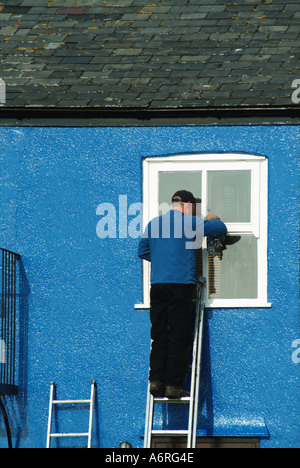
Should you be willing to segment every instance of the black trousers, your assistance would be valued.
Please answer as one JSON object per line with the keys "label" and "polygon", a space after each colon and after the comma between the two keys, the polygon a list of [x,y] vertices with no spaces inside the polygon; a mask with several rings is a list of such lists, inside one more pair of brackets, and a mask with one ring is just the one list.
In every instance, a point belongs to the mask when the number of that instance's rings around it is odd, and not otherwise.
{"label": "black trousers", "polygon": [[189,353],[191,341],[191,335],[193,320],[193,304],[192,299],[193,285],[175,284],[156,284],[151,287],[151,302],[150,315],[152,326],[151,332],[152,346],[150,360],[150,373],[149,378],[150,382],[159,381],[163,382],[167,385],[178,386],[182,386],[186,375],[189,362]]}

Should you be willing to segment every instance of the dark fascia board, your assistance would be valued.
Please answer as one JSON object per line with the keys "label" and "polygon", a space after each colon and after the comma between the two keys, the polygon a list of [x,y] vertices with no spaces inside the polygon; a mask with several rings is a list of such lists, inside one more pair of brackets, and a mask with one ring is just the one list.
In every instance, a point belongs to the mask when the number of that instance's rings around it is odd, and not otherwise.
{"label": "dark fascia board", "polygon": [[111,124],[124,126],[133,124],[138,125],[159,125],[172,124],[177,125],[181,122],[193,125],[203,122],[207,124],[223,125],[225,121],[236,125],[238,123],[242,125],[253,123],[277,123],[300,124],[300,106],[294,105],[292,106],[249,106],[233,107],[229,106],[192,108],[161,108],[157,109],[141,108],[121,108],[113,107],[109,108],[89,107],[0,107],[0,126],[13,121],[18,125],[37,125],[38,121],[43,126],[62,126],[69,125],[65,122],[72,121],[72,125],[102,125],[106,126]]}

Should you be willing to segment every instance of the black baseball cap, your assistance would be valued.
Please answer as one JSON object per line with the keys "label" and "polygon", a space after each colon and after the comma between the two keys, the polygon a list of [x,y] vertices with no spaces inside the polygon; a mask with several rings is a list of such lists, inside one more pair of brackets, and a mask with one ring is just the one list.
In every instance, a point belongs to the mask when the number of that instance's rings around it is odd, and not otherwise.
{"label": "black baseball cap", "polygon": [[174,194],[172,198],[172,202],[181,202],[186,203],[190,202],[192,203],[196,203],[198,202],[192,193],[186,190],[179,190]]}

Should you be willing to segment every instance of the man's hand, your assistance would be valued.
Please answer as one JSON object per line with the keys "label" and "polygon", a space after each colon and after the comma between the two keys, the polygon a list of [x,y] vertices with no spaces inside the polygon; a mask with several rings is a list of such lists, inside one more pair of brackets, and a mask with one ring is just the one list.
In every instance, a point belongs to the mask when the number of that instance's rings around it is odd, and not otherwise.
{"label": "man's hand", "polygon": [[219,220],[221,219],[217,216],[213,214],[209,214],[206,216],[206,220],[216,219]]}

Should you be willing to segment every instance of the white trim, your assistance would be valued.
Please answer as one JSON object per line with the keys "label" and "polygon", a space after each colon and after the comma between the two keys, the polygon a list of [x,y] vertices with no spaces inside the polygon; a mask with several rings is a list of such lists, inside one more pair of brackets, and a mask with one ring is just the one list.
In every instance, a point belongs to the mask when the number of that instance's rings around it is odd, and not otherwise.
{"label": "white trim", "polygon": [[247,153],[200,153],[196,154],[188,154],[172,155],[161,157],[157,157],[145,158],[144,162],[151,164],[156,164],[154,163],[160,162],[164,163],[181,161],[185,162],[190,161],[197,161],[195,162],[204,161],[241,161],[241,162],[248,161],[262,161],[267,160],[265,156],[249,154]]}
{"label": "white trim", "polygon": [[[272,308],[273,304],[268,302],[261,301],[256,299],[217,299],[219,300],[210,301],[208,300],[205,305],[206,308],[220,308],[218,309],[234,308],[238,309],[241,308]],[[150,310],[150,303],[144,303],[142,304],[135,304],[133,309],[140,310]]]}
{"label": "white trim", "polygon": [[208,308],[264,308],[270,308],[272,307],[272,303],[257,299],[220,299],[210,300],[208,299],[205,305]]}
{"label": "white trim", "polygon": [[268,250],[268,160],[266,159],[260,166],[260,213],[260,235],[258,245],[258,258],[259,262],[258,275],[258,297],[262,297],[267,299],[268,295],[268,258],[267,254]]}
{"label": "white trim", "polygon": [[[144,230],[151,218],[149,212],[149,202],[150,180],[150,166],[146,161],[143,165],[143,228]],[[143,294],[144,302],[148,304],[150,303],[150,263],[146,261],[143,261]]]}
{"label": "white trim", "polygon": [[[254,299],[206,299],[206,306],[212,308],[272,307],[267,300],[267,272],[268,268],[267,255],[268,209],[268,159],[264,156],[240,153],[201,153],[197,154],[176,155],[161,157],[145,158],[143,166],[143,198],[144,206],[143,217],[144,229],[150,220],[158,215],[157,211],[159,194],[158,177],[159,172],[166,171],[176,172],[181,171],[202,171],[202,197],[203,215],[207,216],[207,172],[211,170],[251,170],[251,219],[249,223],[226,223],[228,230],[230,234],[253,234],[258,240],[258,297]],[[143,304],[136,304],[134,309],[150,309],[150,263],[143,260]],[[203,256],[204,274],[208,275],[208,266],[207,255],[204,244]]]}

